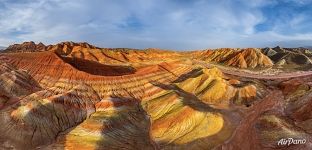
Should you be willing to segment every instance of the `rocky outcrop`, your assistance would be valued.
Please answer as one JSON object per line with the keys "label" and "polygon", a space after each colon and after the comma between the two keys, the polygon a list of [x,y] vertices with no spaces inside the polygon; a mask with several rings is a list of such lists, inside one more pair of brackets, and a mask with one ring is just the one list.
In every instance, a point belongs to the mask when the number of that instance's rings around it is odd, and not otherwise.
{"label": "rocky outcrop", "polygon": [[225,49],[209,50],[205,52],[201,52],[199,59],[204,60],[210,62],[220,63],[229,66],[231,66],[239,68],[252,68],[269,67],[273,66],[273,64],[271,60],[266,55],[262,54],[260,50],[251,48],[239,50],[226,48],[228,49]]}
{"label": "rocky outcrop", "polygon": [[7,52],[28,52],[49,51],[54,52],[59,56],[74,60],[83,60],[95,62],[102,64],[116,65],[133,64],[131,65],[141,66],[143,62],[149,64],[153,63],[156,64],[164,61],[168,62],[179,61],[192,57],[196,59],[203,60],[210,62],[214,62],[224,64],[230,66],[241,68],[251,68],[268,67],[272,66],[271,60],[260,52],[259,49],[244,49],[240,50],[236,49],[222,49],[212,50],[197,52],[179,52],[163,50],[152,48],[142,50],[122,48],[100,48],[89,44],[84,42],[80,43],[70,42],[64,42],[53,45],[44,46],[42,43],[36,44],[33,42],[26,42],[22,44],[16,44],[11,46],[4,51]]}
{"label": "rocky outcrop", "polygon": [[2,51],[8,53],[27,52],[33,52],[44,51],[46,50],[46,46],[42,43],[40,43],[36,44],[32,41],[28,42],[25,42],[21,44],[17,44],[11,45]]}
{"label": "rocky outcrop", "polygon": [[262,49],[262,53],[268,56],[269,57],[270,57],[276,54],[277,52],[271,48],[267,48],[269,47]]}
{"label": "rocky outcrop", "polygon": [[63,42],[59,44],[48,46],[47,50],[53,51],[57,54],[63,57],[66,57],[74,59],[82,59],[90,61],[97,62],[103,64],[112,64],[116,65],[121,64],[137,63],[139,66],[141,62],[142,63],[154,63],[152,62],[158,63],[166,59],[166,61],[172,61],[177,60],[182,55],[176,52],[160,50],[156,49],[150,49],[142,50],[122,48],[100,48],[84,43]]}
{"label": "rocky outcrop", "polygon": [[[76,61],[70,62],[63,57],[52,51],[24,53],[10,53],[1,55],[0,59],[2,63],[0,80],[2,93],[1,97],[0,124],[2,124],[0,140],[16,148],[24,147],[29,149],[39,146],[47,146],[51,148],[58,148],[75,149],[79,148],[90,149],[104,148],[115,149],[126,147],[130,149],[170,147],[187,147],[188,143],[204,138],[208,140],[211,135],[225,136],[213,146],[225,140],[230,136],[222,132],[232,133],[233,129],[226,128],[223,132],[223,126],[230,123],[220,111],[229,107],[230,101],[238,101],[237,105],[243,106],[250,105],[260,97],[257,85],[235,85],[227,81],[226,77],[217,68],[209,69],[195,69],[180,63],[162,63],[138,68],[129,74],[108,75],[104,74],[94,74],[86,68],[93,69],[94,63],[88,67],[74,67]],[[109,68],[103,68],[108,72],[115,72]],[[201,133],[202,128],[208,132]],[[87,65],[88,61],[79,65]],[[193,147],[200,147],[196,143]]]}
{"label": "rocky outcrop", "polygon": [[[310,140],[311,136],[311,77],[273,80],[246,78],[239,76],[226,75],[218,68],[204,68],[192,64],[190,59],[196,58],[212,62],[221,62],[227,65],[251,68],[262,67],[269,67],[270,61],[257,49],[222,49],[215,51],[177,53],[151,49],[143,51],[124,49],[103,49],[84,43],[63,42],[56,46],[47,46],[46,51],[23,53],[0,53],[0,149],[152,149],[276,149],[283,148],[276,144],[277,140],[285,135]],[[291,145],[292,149],[311,149],[311,145]]]}
{"label": "rocky outcrop", "polygon": [[275,63],[277,67],[286,69],[290,69],[307,70],[311,67],[312,63],[311,58],[312,58],[311,51],[306,48],[284,48],[277,46],[277,47],[270,49],[272,48],[268,48],[262,49],[262,52],[266,55]]}

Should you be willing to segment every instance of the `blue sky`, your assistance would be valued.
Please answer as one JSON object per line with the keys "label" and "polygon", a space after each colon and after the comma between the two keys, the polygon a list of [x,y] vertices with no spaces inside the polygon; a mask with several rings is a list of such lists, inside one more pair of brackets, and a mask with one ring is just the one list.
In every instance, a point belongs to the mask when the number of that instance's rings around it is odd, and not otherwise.
{"label": "blue sky", "polygon": [[15,43],[26,41],[42,42],[46,44],[54,44],[63,41],[85,41],[101,47],[115,47],[146,48],[153,47],[167,49],[188,50],[223,47],[270,47],[278,45],[289,47],[308,46],[312,45],[312,0],[0,0],[0,46],[5,46]]}

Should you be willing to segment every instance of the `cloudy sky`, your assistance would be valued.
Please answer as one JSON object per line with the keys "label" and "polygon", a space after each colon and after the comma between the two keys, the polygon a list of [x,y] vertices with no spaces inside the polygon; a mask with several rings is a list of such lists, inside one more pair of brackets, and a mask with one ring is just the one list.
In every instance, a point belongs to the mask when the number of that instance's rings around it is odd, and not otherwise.
{"label": "cloudy sky", "polygon": [[185,50],[224,47],[263,47],[280,45],[285,47],[312,46],[312,0],[0,0],[0,46],[7,46],[13,43],[19,43],[25,41],[29,41],[42,42],[46,44],[53,44],[62,41],[85,41],[101,47],[118,47],[141,48],[155,47],[159,48]]}

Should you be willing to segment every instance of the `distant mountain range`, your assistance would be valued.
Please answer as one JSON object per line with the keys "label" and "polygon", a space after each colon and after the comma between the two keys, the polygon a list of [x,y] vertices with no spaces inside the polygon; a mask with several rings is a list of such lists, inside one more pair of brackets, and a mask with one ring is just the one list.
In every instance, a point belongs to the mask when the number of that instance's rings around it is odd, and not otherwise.
{"label": "distant mountain range", "polygon": [[0,50],[3,50],[7,48],[3,46],[0,46]]}
{"label": "distant mountain range", "polygon": [[312,46],[305,46],[305,48],[307,48],[311,50],[312,50]]}

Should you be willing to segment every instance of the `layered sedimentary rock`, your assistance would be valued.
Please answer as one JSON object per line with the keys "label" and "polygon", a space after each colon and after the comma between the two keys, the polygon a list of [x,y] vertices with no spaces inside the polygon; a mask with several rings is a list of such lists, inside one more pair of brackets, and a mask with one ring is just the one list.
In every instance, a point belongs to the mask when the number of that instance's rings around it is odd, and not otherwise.
{"label": "layered sedimentary rock", "polygon": [[209,50],[205,52],[201,52],[201,53],[199,57],[201,57],[200,59],[210,62],[222,63],[223,64],[230,66],[241,68],[248,68],[265,67],[269,67],[273,66],[273,64],[271,60],[265,55],[261,53],[260,49],[255,49],[251,48],[239,50],[226,48],[225,49]]}
{"label": "layered sedimentary rock", "polygon": [[[144,67],[128,73],[121,75],[118,68],[110,69],[117,66],[107,66],[102,70],[110,73],[109,75],[103,74],[93,74],[86,70],[78,70],[54,52],[46,51],[47,52],[6,54],[1,56],[2,65],[1,66],[1,91],[3,91],[1,97],[1,122],[4,126],[1,130],[4,134],[0,137],[9,141],[6,141],[20,149],[25,145],[31,146],[26,148],[30,148],[46,144],[51,144],[58,136],[62,132],[78,125],[88,118],[91,123],[82,127],[92,126],[92,118],[98,114],[99,126],[117,126],[118,128],[109,129],[114,135],[117,130],[123,134],[128,134],[128,140],[135,143],[138,139],[132,137],[142,137],[134,130],[133,134],[128,133],[126,129],[119,129],[118,124],[125,125],[129,125],[131,131],[136,128],[137,132],[147,127],[147,131],[142,131],[142,135],[149,136],[148,124],[150,123],[148,117],[140,106],[140,102],[144,95],[144,91],[147,85],[151,81],[167,82],[175,79],[177,75],[187,72],[190,68],[176,64],[171,64],[163,63],[151,66]],[[109,143],[114,149],[121,142],[118,136],[113,137],[109,136],[113,140],[115,139],[117,143]],[[103,144],[105,148],[107,140],[86,144],[95,147]],[[63,143],[63,146],[74,145],[73,149],[79,148],[75,142],[79,142],[84,139],[78,139],[78,141],[73,140],[72,143]],[[111,125],[102,123],[102,121],[113,119]],[[137,143],[132,148],[144,147],[143,143]],[[147,123],[143,125],[136,117],[144,119]],[[20,72],[14,72],[15,67],[26,71]],[[102,139],[101,133],[101,129],[97,129],[99,133],[99,139]],[[109,108],[114,109],[122,110],[110,112]],[[129,120],[133,112],[134,121]],[[142,136],[143,140],[150,139]],[[150,146],[154,142],[148,141]],[[14,98],[14,103],[7,103],[13,100]],[[137,128],[136,124],[142,126]],[[19,137],[15,137],[18,133]],[[115,115],[116,119],[112,118]]]}
{"label": "layered sedimentary rock", "polygon": [[178,52],[151,48],[143,50],[122,48],[101,48],[85,43],[63,42],[55,45],[51,45],[45,46],[42,43],[36,44],[33,42],[26,42],[22,44],[15,44],[8,47],[5,52],[15,53],[13,52],[29,52],[48,51],[55,52],[57,55],[75,60],[85,60],[94,61],[103,64],[108,64],[121,65],[130,64],[134,65],[151,64],[159,63],[165,60],[166,62],[171,61],[179,61],[187,59],[191,57],[197,60],[203,60],[209,62],[213,62],[235,67],[242,68],[270,67],[273,65],[271,60],[265,55],[261,53],[260,49],[249,48],[247,49],[232,49],[228,48],[212,50],[203,51],[185,52]]}
{"label": "layered sedimentary rock", "polygon": [[[238,67],[269,67],[270,61],[257,49],[234,50],[234,49],[198,52],[186,52],[180,53],[151,49],[144,51],[121,49],[103,49],[84,43],[65,42],[55,45],[46,46],[46,51],[21,53],[1,53],[0,58],[0,149],[93,149],[221,149],[275,149],[284,147],[276,144],[279,139],[287,137],[311,139],[311,85],[311,76],[301,78],[270,80],[247,78],[226,74],[216,67],[206,68],[193,62],[195,58],[211,62],[219,62]],[[311,144],[290,146],[294,149],[311,149]]]}
{"label": "layered sedimentary rock", "polygon": [[32,41],[28,42],[25,42],[21,44],[17,44],[11,45],[4,50],[2,51],[5,52],[12,52],[10,53],[19,52],[33,52],[44,51],[46,50],[46,46],[42,43],[39,43],[37,44]]}
{"label": "layered sedimentary rock", "polygon": [[159,61],[166,58],[168,62],[171,58],[177,60],[182,55],[178,53],[170,51],[162,51],[155,49],[147,49],[144,51],[135,49],[119,48],[100,48],[84,43],[63,42],[59,44],[47,47],[48,50],[54,51],[59,55],[66,57],[69,57],[75,59],[83,59],[87,60],[94,61],[104,64],[123,64],[141,62],[139,63],[146,62]]}
{"label": "layered sedimentary rock", "polygon": [[262,52],[266,55],[279,67],[287,69],[310,70],[309,69],[311,68],[312,64],[311,58],[312,58],[311,52],[312,51],[306,48],[282,48],[278,46],[274,48],[268,48],[262,49]]}

